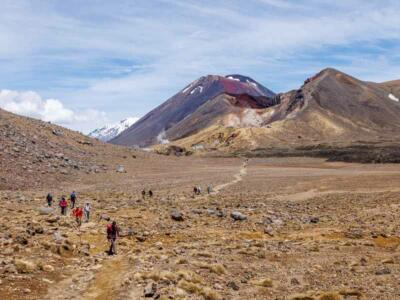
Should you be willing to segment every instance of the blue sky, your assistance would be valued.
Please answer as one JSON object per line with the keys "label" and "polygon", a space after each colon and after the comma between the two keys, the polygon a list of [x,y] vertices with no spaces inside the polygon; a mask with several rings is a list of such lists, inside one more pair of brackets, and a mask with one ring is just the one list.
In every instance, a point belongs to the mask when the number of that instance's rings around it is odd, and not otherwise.
{"label": "blue sky", "polygon": [[43,119],[86,132],[105,123],[119,120],[129,116],[140,117],[177,92],[190,82],[204,75],[238,73],[249,76],[276,92],[286,91],[297,87],[309,76],[328,66],[336,68],[364,80],[382,81],[400,78],[400,1],[351,0],[333,1],[301,0],[297,1],[281,0],[212,1],[170,0],[113,1],[1,0],[0,16],[0,106],[15,112]]}

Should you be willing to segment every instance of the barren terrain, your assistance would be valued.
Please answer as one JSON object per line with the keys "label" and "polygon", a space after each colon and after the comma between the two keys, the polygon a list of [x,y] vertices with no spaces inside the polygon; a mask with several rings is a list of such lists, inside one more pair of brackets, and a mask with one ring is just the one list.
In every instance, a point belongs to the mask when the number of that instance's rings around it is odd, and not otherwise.
{"label": "barren terrain", "polygon": [[[126,173],[119,173],[111,169],[104,172],[82,175],[78,182],[22,191],[0,190],[0,246],[0,299],[144,299],[147,292],[148,298],[171,299],[399,299],[400,257],[400,167],[396,165],[368,165],[325,162],[314,158],[253,158],[249,160],[237,158],[166,157],[140,153],[138,158],[123,161]],[[77,191],[79,204],[90,201],[93,207],[92,220],[78,228],[71,216],[61,217],[57,208],[52,214],[43,209],[47,192],[51,191],[57,196],[70,193],[73,188]],[[106,254],[107,244],[105,229],[109,219],[117,221],[123,231],[118,246],[118,255],[110,257]],[[140,190],[151,188],[155,194],[153,198],[141,199]],[[202,185],[204,195],[192,197],[193,185]],[[204,193],[208,184],[213,184],[214,193],[208,196]],[[184,221],[177,221],[170,218],[173,211],[175,216],[180,214]]]}

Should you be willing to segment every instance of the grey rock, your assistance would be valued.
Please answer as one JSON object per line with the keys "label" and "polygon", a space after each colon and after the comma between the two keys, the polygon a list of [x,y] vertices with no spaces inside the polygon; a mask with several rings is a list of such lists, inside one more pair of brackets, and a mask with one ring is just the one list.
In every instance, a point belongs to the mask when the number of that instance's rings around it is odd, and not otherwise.
{"label": "grey rock", "polygon": [[236,291],[240,290],[239,289],[239,286],[233,281],[229,281],[227,284],[228,287]]}
{"label": "grey rock", "polygon": [[385,267],[383,268],[382,268],[376,271],[375,274],[376,275],[386,275],[391,274],[391,270],[389,268]]}
{"label": "grey rock", "polygon": [[119,165],[118,165],[116,169],[116,172],[119,173],[126,173],[126,171],[124,167],[125,166]]}
{"label": "grey rock", "polygon": [[39,210],[39,215],[49,215],[54,213],[54,209],[50,207],[40,207]]}
{"label": "grey rock", "polygon": [[264,228],[264,233],[265,233],[272,237],[273,235],[274,237],[274,232],[271,226],[268,226]]}
{"label": "grey rock", "polygon": [[148,298],[149,297],[153,297],[155,294],[157,290],[157,285],[153,282],[154,283],[150,283],[145,287],[144,292],[144,296]]}
{"label": "grey rock", "polygon": [[171,218],[176,221],[184,221],[184,219],[182,213],[179,212],[175,210],[174,209],[171,213]]}
{"label": "grey rock", "polygon": [[239,212],[235,211],[233,212],[232,212],[230,216],[232,216],[230,217],[236,221],[242,221],[247,220],[247,216]]}

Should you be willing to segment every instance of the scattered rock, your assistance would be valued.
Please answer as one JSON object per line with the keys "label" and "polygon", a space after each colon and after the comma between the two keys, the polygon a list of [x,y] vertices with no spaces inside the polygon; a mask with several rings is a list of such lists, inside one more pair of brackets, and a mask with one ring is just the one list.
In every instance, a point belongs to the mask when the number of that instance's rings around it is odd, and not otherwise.
{"label": "scattered rock", "polygon": [[54,209],[50,207],[40,207],[39,210],[39,215],[49,215],[54,213]]}
{"label": "scattered rock", "polygon": [[179,212],[175,210],[174,209],[171,213],[171,215],[170,215],[173,220],[178,221],[184,221],[184,219],[182,213]]}
{"label": "scattered rock", "polygon": [[64,133],[60,130],[58,129],[54,129],[53,128],[52,133],[57,136],[62,136],[63,134]]}
{"label": "scattered rock", "polygon": [[236,291],[240,290],[239,289],[239,286],[233,281],[229,281],[227,284],[228,287]]}
{"label": "scattered rock", "polygon": [[391,274],[391,270],[389,268],[385,267],[384,267],[380,269],[378,269],[375,273],[375,275],[384,275]]}
{"label": "scattered rock", "polygon": [[230,217],[236,221],[242,221],[247,220],[247,216],[246,216],[243,214],[239,212],[233,211],[235,212],[232,212],[230,216],[232,216]]}
{"label": "scattered rock", "polygon": [[103,214],[101,215],[100,216],[100,220],[110,221],[111,219],[108,215],[104,214]]}
{"label": "scattered rock", "polygon": [[124,167],[125,166],[119,165],[118,165],[116,169],[116,172],[119,173],[126,173],[126,171]]}
{"label": "scattered rock", "polygon": [[291,282],[291,285],[300,285],[300,283],[298,279],[296,278],[292,278],[290,282]]}
{"label": "scattered rock", "polygon": [[153,282],[151,283],[150,283],[145,287],[144,292],[144,296],[147,297],[153,297],[155,294],[157,290],[157,285]]}
{"label": "scattered rock", "polygon": [[271,226],[268,226],[264,228],[264,233],[267,234],[272,237],[274,236],[274,232]]}

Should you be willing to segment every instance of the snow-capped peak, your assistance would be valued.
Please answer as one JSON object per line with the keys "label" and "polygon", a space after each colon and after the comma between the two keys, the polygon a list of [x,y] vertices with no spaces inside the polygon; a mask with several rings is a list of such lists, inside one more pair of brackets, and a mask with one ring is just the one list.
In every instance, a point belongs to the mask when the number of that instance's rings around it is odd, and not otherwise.
{"label": "snow-capped peak", "polygon": [[129,117],[119,122],[111,124],[107,124],[101,128],[96,129],[90,133],[89,134],[90,137],[106,142],[112,139],[123,132],[124,131],[134,124],[139,118],[133,117]]}
{"label": "snow-capped peak", "polygon": [[398,98],[394,95],[390,93],[388,96],[389,98],[390,99],[396,102],[399,102],[400,100],[399,98]]}

